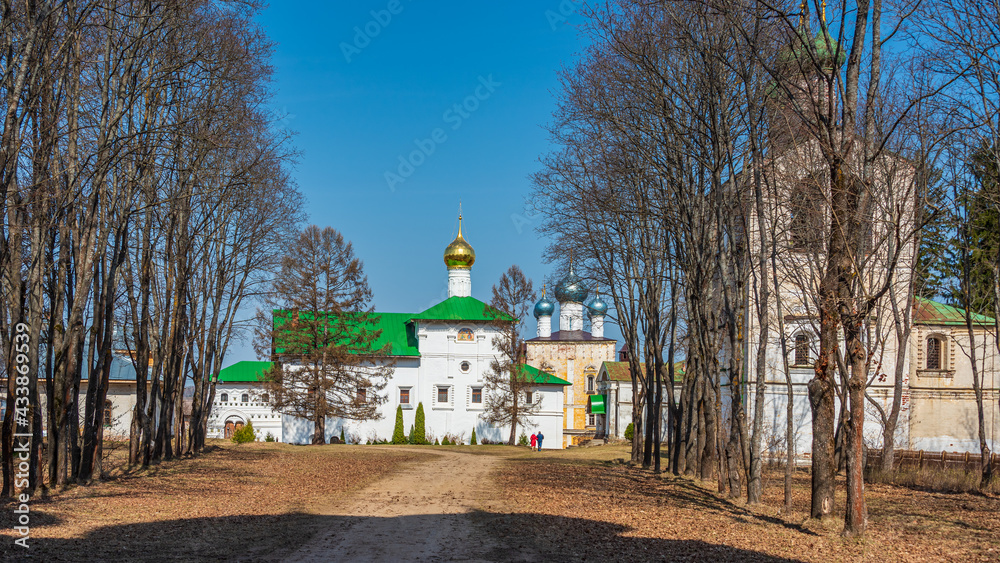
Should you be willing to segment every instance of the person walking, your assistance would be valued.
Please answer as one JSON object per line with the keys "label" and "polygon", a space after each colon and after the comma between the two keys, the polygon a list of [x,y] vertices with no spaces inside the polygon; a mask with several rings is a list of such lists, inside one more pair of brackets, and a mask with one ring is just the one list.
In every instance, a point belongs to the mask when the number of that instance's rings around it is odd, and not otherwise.
{"label": "person walking", "polygon": [[536,436],[538,451],[541,451],[542,447],[542,441],[544,436],[543,435],[541,431],[539,431]]}
{"label": "person walking", "polygon": [[535,450],[536,446],[536,435],[534,432],[530,437],[530,446],[532,450]]}

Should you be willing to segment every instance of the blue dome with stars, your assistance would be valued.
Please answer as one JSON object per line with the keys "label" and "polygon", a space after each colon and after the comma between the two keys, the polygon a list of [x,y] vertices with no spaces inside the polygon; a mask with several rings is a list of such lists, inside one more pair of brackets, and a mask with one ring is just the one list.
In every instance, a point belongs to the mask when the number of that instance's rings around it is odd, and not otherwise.
{"label": "blue dome with stars", "polygon": [[541,317],[549,317],[553,315],[555,308],[555,303],[546,297],[543,292],[543,295],[539,301],[534,305],[534,317],[537,319]]}
{"label": "blue dome with stars", "polygon": [[555,291],[555,295],[560,303],[569,302],[583,303],[589,295],[589,291],[584,284],[582,279],[576,274],[571,263],[569,272],[557,285]]}
{"label": "blue dome with stars", "polygon": [[588,307],[588,313],[590,317],[601,316],[605,316],[608,310],[608,306],[598,295],[591,302]]}

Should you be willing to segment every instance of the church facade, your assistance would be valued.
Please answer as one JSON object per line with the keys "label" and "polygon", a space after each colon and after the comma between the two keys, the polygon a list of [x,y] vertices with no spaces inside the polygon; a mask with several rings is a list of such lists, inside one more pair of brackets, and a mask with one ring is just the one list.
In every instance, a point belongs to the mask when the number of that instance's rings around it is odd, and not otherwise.
{"label": "church facade", "polygon": [[[498,331],[483,302],[473,297],[471,270],[476,258],[473,248],[463,236],[460,216],[458,235],[443,253],[448,275],[448,299],[418,313],[380,313],[377,327],[382,333],[378,346],[389,342],[395,369],[385,389],[389,399],[380,406],[378,420],[356,421],[331,418],[326,423],[326,439],[344,434],[350,444],[392,439],[397,408],[402,406],[405,432],[413,425],[418,404],[424,404],[426,434],[429,440],[445,438],[468,445],[474,428],[479,440],[506,441],[511,429],[489,426],[482,421],[487,390],[484,380],[493,359],[501,353],[493,343]],[[268,405],[259,381],[270,362],[240,362],[248,366],[220,371],[208,436],[222,438],[239,424],[252,421],[260,441],[269,430],[278,441],[303,444],[311,442],[313,423],[307,420],[274,412]],[[526,434],[541,431],[544,435],[543,447],[547,449],[563,448],[563,421],[564,391],[571,383],[552,374],[528,369],[534,384],[520,400],[539,405],[523,430]],[[360,390],[358,400],[367,400]]]}
{"label": "church facade", "polygon": [[[590,292],[571,264],[569,272],[557,284],[555,294],[558,304],[546,297],[543,285],[543,295],[533,308],[538,327],[536,337],[526,341],[526,360],[528,364],[567,382],[562,409],[564,416],[563,445],[567,447],[579,445],[597,436],[599,417],[605,413],[604,396],[598,393],[597,378],[602,363],[614,359],[616,340],[604,337],[604,320],[609,306],[598,296],[586,303]],[[559,313],[557,330],[553,331],[552,321],[557,308]],[[591,330],[585,330],[585,313]]]}

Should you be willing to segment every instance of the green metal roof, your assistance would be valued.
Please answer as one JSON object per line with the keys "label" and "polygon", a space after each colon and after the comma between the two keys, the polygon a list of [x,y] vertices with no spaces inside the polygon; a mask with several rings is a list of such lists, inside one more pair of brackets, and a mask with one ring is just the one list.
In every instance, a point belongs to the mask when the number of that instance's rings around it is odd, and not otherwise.
{"label": "green metal roof", "polygon": [[506,313],[495,309],[483,302],[471,297],[451,297],[416,315],[409,317],[414,320],[457,320],[490,322],[499,319],[514,321],[515,319]]}
{"label": "green metal roof", "polygon": [[604,395],[589,395],[589,405],[590,413],[595,414],[606,414],[605,399]]}
{"label": "green metal roof", "polygon": [[413,325],[407,322],[411,315],[407,313],[376,313],[380,318],[375,328],[383,331],[373,345],[376,350],[388,343],[391,347],[389,354],[393,356],[420,356],[418,343]]}
{"label": "green metal roof", "polygon": [[[414,327],[407,321],[413,316],[406,313],[373,313],[370,318],[374,320],[373,324],[369,325],[368,330],[381,331],[380,335],[371,343],[371,350],[381,350],[386,344],[390,345],[389,356],[419,356],[420,354]],[[288,311],[274,310],[273,315],[275,326],[282,326]],[[311,318],[311,313],[299,312],[300,317]],[[277,347],[277,353],[283,353],[283,349]]]}
{"label": "green metal roof", "polygon": [[264,361],[242,361],[218,371],[218,382],[256,382],[264,380],[264,372],[272,367],[272,362]]}
{"label": "green metal roof", "polygon": [[526,374],[528,381],[538,384],[559,385],[571,385],[570,382],[557,377],[532,366],[526,364],[522,364],[522,371]]}
{"label": "green metal roof", "polygon": [[[914,297],[913,319],[915,324],[930,325],[965,326],[965,310],[920,297]],[[970,316],[973,324],[983,326],[992,326],[996,323],[993,318],[983,315],[974,313]]]}

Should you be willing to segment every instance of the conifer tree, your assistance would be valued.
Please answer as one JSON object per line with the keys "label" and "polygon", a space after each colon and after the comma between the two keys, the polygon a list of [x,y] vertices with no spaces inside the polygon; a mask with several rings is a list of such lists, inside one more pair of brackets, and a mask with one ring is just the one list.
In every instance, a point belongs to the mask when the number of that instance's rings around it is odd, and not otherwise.
{"label": "conifer tree", "polygon": [[424,409],[421,402],[419,401],[415,417],[415,427],[412,433],[413,437],[412,442],[415,444],[426,444],[425,417]]}
{"label": "conifer tree", "polygon": [[346,437],[344,429],[342,425],[340,436],[340,442],[346,444]]}
{"label": "conifer tree", "polygon": [[417,443],[415,441],[414,426],[412,423],[411,426],[406,442],[409,444],[413,444]]}
{"label": "conifer tree", "polygon": [[470,441],[470,445],[477,445],[477,438],[475,428],[473,428]]}
{"label": "conifer tree", "polygon": [[258,311],[257,320],[259,326],[255,345],[259,354],[271,356],[274,366],[266,372],[265,388],[276,411],[310,420],[314,422],[313,444],[325,443],[325,419],[332,417],[356,421],[377,420],[381,417],[378,407],[388,400],[381,392],[394,372],[394,363],[388,355],[389,345],[377,345],[382,332],[378,325],[380,317],[371,309],[372,294],[363,270],[363,262],[354,255],[352,244],[330,226],[322,229],[314,225],[303,230],[282,259],[280,272],[274,277],[266,308]]}
{"label": "conifer tree", "polygon": [[392,444],[403,444],[407,441],[404,435],[403,416],[401,404],[397,408],[395,425],[392,438]]}

